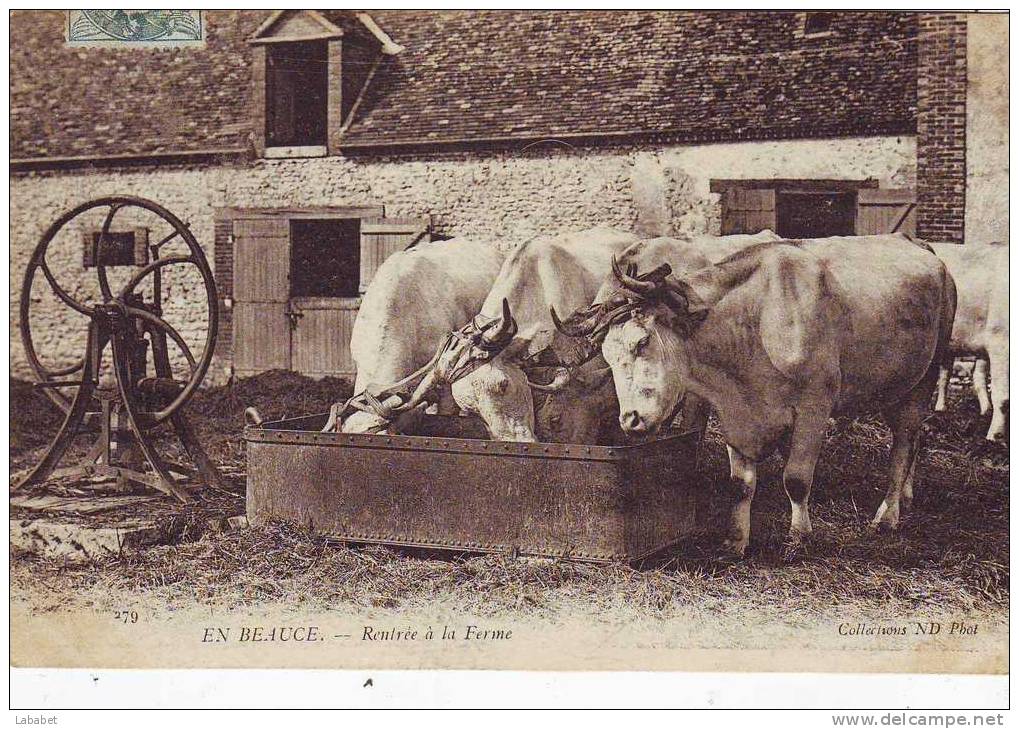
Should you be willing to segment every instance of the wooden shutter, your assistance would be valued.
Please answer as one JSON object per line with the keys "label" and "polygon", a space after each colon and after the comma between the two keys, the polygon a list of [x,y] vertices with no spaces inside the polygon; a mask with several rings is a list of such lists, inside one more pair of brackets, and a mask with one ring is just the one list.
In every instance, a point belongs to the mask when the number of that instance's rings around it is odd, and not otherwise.
{"label": "wooden shutter", "polygon": [[289,220],[282,218],[255,218],[251,219],[235,219],[233,225],[233,282],[234,308],[233,313],[234,367],[237,374],[248,375],[271,369],[289,369],[291,360],[290,327],[287,311],[290,285],[290,231]]}
{"label": "wooden shutter", "polygon": [[911,236],[916,235],[916,199],[914,191],[906,189],[859,189],[857,200],[856,235],[874,235],[901,232]]}
{"label": "wooden shutter", "polygon": [[360,292],[364,293],[381,264],[392,254],[422,242],[430,241],[431,218],[363,218],[361,226]]}
{"label": "wooden shutter", "polygon": [[721,230],[722,235],[744,234],[753,234],[766,229],[775,230],[777,226],[775,211],[775,189],[742,188],[735,186],[729,186],[722,192],[722,207]]}

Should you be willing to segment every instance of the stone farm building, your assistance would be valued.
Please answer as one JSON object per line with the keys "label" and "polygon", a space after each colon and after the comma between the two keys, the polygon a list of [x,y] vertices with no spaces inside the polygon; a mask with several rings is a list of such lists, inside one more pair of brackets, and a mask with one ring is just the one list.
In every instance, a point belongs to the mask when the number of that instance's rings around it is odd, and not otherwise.
{"label": "stone farm building", "polygon": [[[69,47],[62,12],[14,12],[11,17],[11,356],[14,375],[26,373],[16,327],[22,272],[41,231],[65,209],[103,194],[132,194],[154,199],[188,221],[214,264],[221,307],[215,379],[281,367],[317,375],[351,371],[347,341],[360,296],[384,256],[426,236],[478,235],[506,249],[534,236],[603,224],[657,234],[752,232],[768,226],[787,236],[885,232],[897,227],[925,238],[975,244],[1007,239],[1007,16],[873,12],[283,11],[208,11],[204,46],[171,48]],[[59,349],[66,339],[54,333],[49,344]]]}

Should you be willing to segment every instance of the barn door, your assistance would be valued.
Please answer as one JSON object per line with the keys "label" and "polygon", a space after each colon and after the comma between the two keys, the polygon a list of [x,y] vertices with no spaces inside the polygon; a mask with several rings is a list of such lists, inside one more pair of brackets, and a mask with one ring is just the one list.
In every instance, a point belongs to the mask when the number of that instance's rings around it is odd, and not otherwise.
{"label": "barn door", "polygon": [[741,188],[733,186],[725,189],[722,194],[722,208],[721,231],[722,235],[744,234],[753,234],[766,229],[776,230],[775,195],[774,189]]}
{"label": "barn door", "polygon": [[[349,295],[343,296],[294,297],[289,304],[295,317],[291,335],[292,349],[292,366],[295,371],[310,375],[352,375],[356,371],[350,348],[350,338],[360,303],[360,296]],[[384,260],[394,253],[419,242],[429,240],[430,219],[421,219],[372,217],[361,219],[360,226],[358,275],[356,294],[363,295],[375,273]]]}
{"label": "barn door", "polygon": [[381,264],[392,254],[422,242],[430,241],[431,218],[363,218],[361,226],[360,292],[364,293]]}
{"label": "barn door", "polygon": [[911,236],[916,235],[916,200],[914,191],[906,189],[883,189],[866,188],[858,190],[856,224],[856,235],[874,235],[901,232]]}
{"label": "barn door", "polygon": [[290,323],[287,314],[287,306],[290,290],[290,237],[288,220],[276,218],[234,219],[233,230],[234,271],[233,276],[234,308],[233,313],[234,351],[234,368],[238,374],[247,375],[271,369],[291,369]]}
{"label": "barn door", "polygon": [[337,375],[354,375],[355,369],[350,350],[350,338],[360,302],[360,298],[330,297],[299,297],[291,301],[294,322],[291,334],[292,350],[292,367],[295,371],[312,376]]}

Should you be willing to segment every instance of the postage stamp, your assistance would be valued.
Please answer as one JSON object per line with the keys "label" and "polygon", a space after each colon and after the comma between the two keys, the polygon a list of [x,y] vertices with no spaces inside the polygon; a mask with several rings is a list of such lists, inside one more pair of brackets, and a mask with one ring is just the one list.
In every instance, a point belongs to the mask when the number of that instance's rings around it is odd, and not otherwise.
{"label": "postage stamp", "polygon": [[96,45],[159,46],[203,45],[205,40],[203,15],[201,10],[102,10],[67,10],[67,42],[71,45],[92,46]]}

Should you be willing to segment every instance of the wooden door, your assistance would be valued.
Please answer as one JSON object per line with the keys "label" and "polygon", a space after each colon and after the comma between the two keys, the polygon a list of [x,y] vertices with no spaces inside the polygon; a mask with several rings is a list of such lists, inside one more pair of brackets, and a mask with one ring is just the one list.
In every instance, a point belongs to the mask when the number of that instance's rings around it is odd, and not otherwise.
{"label": "wooden door", "polygon": [[290,289],[290,244],[289,221],[284,218],[234,219],[233,226],[233,284],[234,304],[233,315],[234,367],[237,374],[248,375],[272,369],[291,369],[290,323],[287,312]]}
{"label": "wooden door", "polygon": [[766,229],[776,230],[775,195],[774,189],[741,188],[734,186],[725,188],[722,194],[722,207],[721,230],[722,235],[744,234],[754,234]]}
{"label": "wooden door", "polygon": [[[361,300],[357,297],[300,297],[291,299],[290,306],[295,315],[292,333],[292,366],[295,371],[314,376],[331,375],[353,375],[356,369],[350,353],[350,338]],[[382,262],[391,255],[410,246],[430,239],[428,219],[371,217],[362,219],[360,227],[360,253],[358,291],[363,295]]]}
{"label": "wooden door", "polygon": [[906,189],[862,189],[858,191],[856,222],[856,235],[874,235],[901,232],[914,237],[916,233],[916,200],[914,191]]}
{"label": "wooden door", "polygon": [[310,376],[341,375],[352,376],[355,372],[355,366],[350,353],[350,339],[361,298],[317,297],[300,297],[291,300],[291,309],[294,315],[294,325],[291,333],[292,351],[292,368],[296,371]]}
{"label": "wooden door", "polygon": [[364,293],[381,264],[392,254],[422,242],[430,241],[430,218],[363,218],[361,226],[360,291]]}

